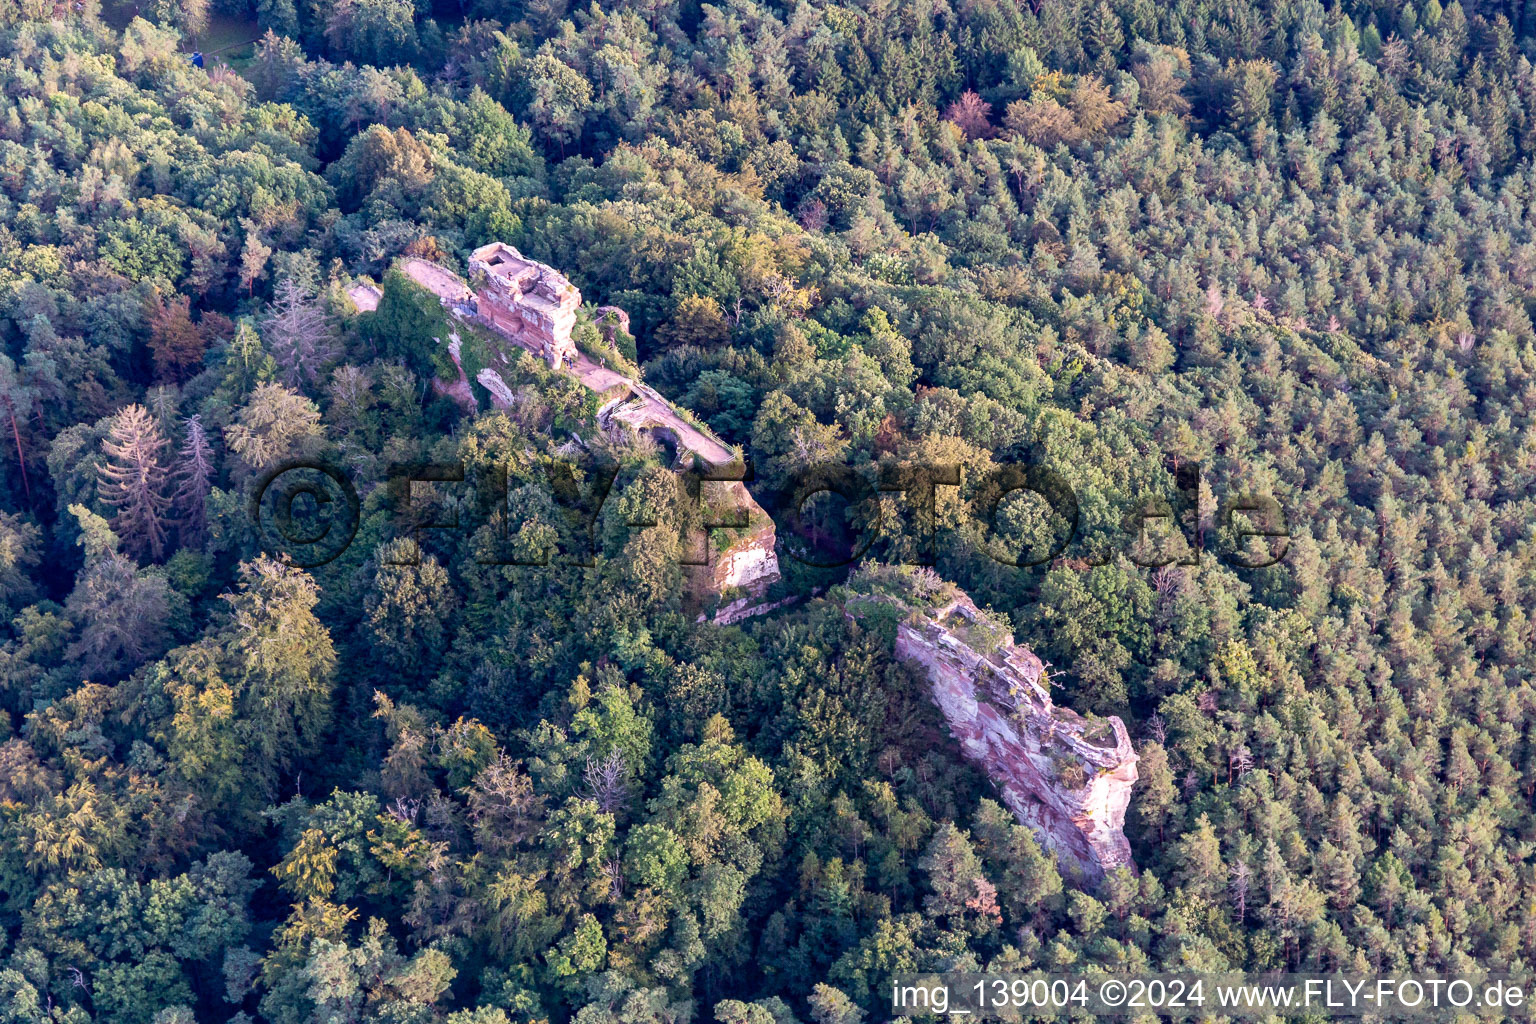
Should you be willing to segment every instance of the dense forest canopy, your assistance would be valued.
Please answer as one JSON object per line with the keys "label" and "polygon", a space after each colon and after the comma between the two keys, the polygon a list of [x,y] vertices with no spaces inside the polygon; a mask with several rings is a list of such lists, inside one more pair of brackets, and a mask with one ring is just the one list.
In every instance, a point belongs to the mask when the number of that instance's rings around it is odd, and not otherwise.
{"label": "dense forest canopy", "polygon": [[[878,985],[895,970],[1536,969],[1536,334],[1536,3],[1075,0],[723,0],[16,0],[0,8],[0,1023],[320,1022],[853,1024],[886,1013]],[[825,515],[884,524],[868,560],[920,561],[1002,617],[1046,661],[1061,704],[1126,720],[1142,760],[1127,828],[1138,867],[1086,887],[1058,867],[964,758],[883,625],[843,615],[844,570],[782,556],[789,607],[729,628],[697,621],[678,538],[692,515],[656,446],[594,433],[595,396],[529,357],[505,366],[510,404],[472,384],[473,414],[433,384],[452,375],[443,309],[391,267],[408,255],[464,272],[470,250],[499,238],[570,276],[592,307],[621,306],[631,323],[611,340],[585,315],[576,340],[644,379],[749,456],[770,512],[814,465],[960,466],[972,484],[1005,464],[1039,466],[1067,480],[1080,503],[1080,533],[1065,555],[1019,570],[991,553],[1050,550],[1059,523],[1032,497],[941,486],[929,517],[887,492]],[[344,468],[360,494],[358,536],[334,561],[304,570],[275,557],[246,512],[261,475],[295,457]],[[1284,559],[1256,570],[1205,553],[1149,568],[1125,522],[1150,499],[1178,503],[1178,468],[1201,469],[1187,534],[1238,547],[1221,505],[1232,494],[1272,496],[1291,531]],[[549,466],[601,458],[620,468],[584,567],[492,565],[487,551],[546,552],[578,529],[543,487]],[[470,489],[438,491],[436,514],[465,512],[460,530],[404,529],[386,482],[392,466],[431,461],[508,485],[495,516],[470,516]],[[361,278],[380,285],[379,310],[361,313],[346,290]]]}

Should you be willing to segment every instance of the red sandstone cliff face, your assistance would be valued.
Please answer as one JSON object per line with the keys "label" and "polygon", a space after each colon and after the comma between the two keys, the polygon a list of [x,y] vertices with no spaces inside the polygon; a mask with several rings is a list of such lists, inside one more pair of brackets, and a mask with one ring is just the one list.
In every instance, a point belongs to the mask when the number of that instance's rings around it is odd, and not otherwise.
{"label": "red sandstone cliff face", "polygon": [[1137,757],[1120,718],[1092,721],[1054,704],[1042,679],[1043,665],[1032,652],[1015,644],[1010,634],[984,640],[973,626],[983,618],[969,598],[962,594],[935,609],[920,611],[898,626],[896,658],[925,674],[933,696],[966,756],[985,771],[1017,818],[1036,832],[1044,846],[1054,851],[1066,876],[1076,872],[1084,883],[1096,883],[1108,869],[1134,865],[1123,830],[1124,816],[1137,775]]}

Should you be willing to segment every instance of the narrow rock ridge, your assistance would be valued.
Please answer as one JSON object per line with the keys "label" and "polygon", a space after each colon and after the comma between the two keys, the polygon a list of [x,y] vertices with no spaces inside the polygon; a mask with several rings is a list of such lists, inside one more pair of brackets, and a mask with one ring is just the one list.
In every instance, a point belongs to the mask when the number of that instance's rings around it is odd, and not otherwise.
{"label": "narrow rock ridge", "polygon": [[[1125,812],[1137,777],[1137,757],[1124,724],[1118,717],[1090,720],[1051,701],[1040,659],[977,609],[968,596],[946,587],[954,596],[936,606],[915,609],[901,601],[910,612],[898,626],[894,652],[899,661],[921,671],[930,683],[931,694],[967,758],[979,766],[997,787],[1004,803],[1054,852],[1065,875],[1094,886],[1109,870],[1135,866],[1123,830]],[[858,617],[860,602],[888,603],[883,597],[852,597],[848,612]]]}

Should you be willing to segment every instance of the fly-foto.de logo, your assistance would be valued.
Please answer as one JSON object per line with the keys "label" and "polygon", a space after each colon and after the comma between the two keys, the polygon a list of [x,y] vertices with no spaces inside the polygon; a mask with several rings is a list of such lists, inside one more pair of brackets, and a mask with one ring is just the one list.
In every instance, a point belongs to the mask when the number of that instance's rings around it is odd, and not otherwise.
{"label": "fly-foto.de logo", "polygon": [[[998,564],[1018,569],[1049,566],[1061,559],[1076,559],[1085,565],[1102,564],[1114,553],[1101,543],[1078,551],[1084,532],[1083,501],[1062,474],[1038,465],[1004,464],[971,479],[959,465],[822,463],[802,469],[762,496],[769,507],[781,554],[811,568],[834,569],[855,563],[898,531],[912,540],[899,560],[916,565],[934,565],[942,532],[934,527],[939,497],[950,489],[964,492],[979,530],[970,543]],[[1284,510],[1272,495],[1240,493],[1220,497],[1213,514],[1200,514],[1201,466],[1187,462],[1176,467],[1170,494],[1127,502],[1117,528],[1125,557],[1142,568],[1195,564],[1207,551],[1235,569],[1261,569],[1280,563],[1289,551],[1290,530]],[[341,556],[356,537],[364,513],[358,489],[341,467],[315,460],[295,460],[269,468],[254,484],[247,508],[260,542],[302,568],[317,568]],[[417,537],[424,531],[451,531],[495,521],[503,538],[517,532],[509,501],[515,482],[506,469],[494,467],[470,474],[463,463],[416,463],[392,467],[384,484],[399,531]],[[598,527],[621,471],[617,463],[545,461],[538,485],[565,525],[563,541],[532,554],[506,553],[476,560],[488,565],[588,567],[594,565]],[[745,531],[764,511],[747,494],[745,485],[756,480],[750,463],[675,471],[681,502],[695,510],[692,529],[698,535],[679,558],[684,565],[708,565],[711,539],[720,531]],[[1039,507],[1037,538],[1022,544],[999,528],[999,512],[1020,499]],[[624,522],[631,529],[657,526],[657,518],[631,512]],[[1213,547],[1206,538],[1213,528],[1219,542]]]}

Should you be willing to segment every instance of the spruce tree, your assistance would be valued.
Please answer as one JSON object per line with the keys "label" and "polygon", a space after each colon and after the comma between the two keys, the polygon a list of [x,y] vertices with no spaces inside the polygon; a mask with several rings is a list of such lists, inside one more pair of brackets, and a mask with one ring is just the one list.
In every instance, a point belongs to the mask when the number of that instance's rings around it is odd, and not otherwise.
{"label": "spruce tree", "polygon": [[290,388],[299,389],[315,380],[321,367],[336,355],[334,324],[323,306],[297,282],[287,277],[276,286],[274,300],[266,317],[261,324],[262,335],[280,368],[279,379]]}
{"label": "spruce tree", "polygon": [[178,454],[178,460],[174,473],[176,488],[172,498],[174,506],[181,514],[181,532],[183,540],[201,537],[206,526],[206,514],[205,499],[210,491],[213,472],[213,449],[208,440],[199,415],[193,415],[187,422],[185,440]]}
{"label": "spruce tree", "polygon": [[168,473],[160,457],[167,444],[154,418],[144,406],[135,404],[127,407],[117,416],[102,446],[106,459],[98,468],[98,495],[101,501],[117,510],[111,525],[132,553],[141,558],[146,554],[157,559],[164,553],[166,538],[165,520],[171,500],[167,493]]}

